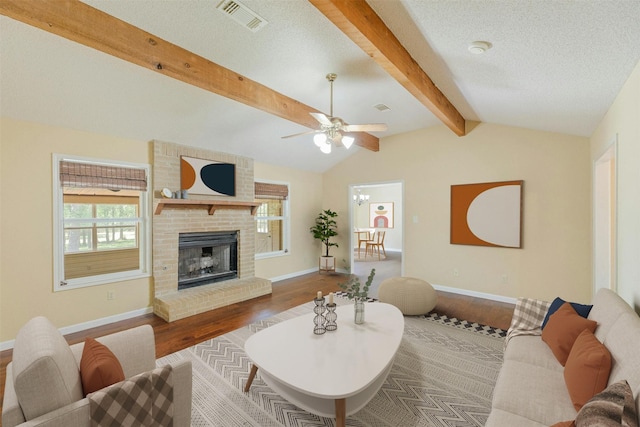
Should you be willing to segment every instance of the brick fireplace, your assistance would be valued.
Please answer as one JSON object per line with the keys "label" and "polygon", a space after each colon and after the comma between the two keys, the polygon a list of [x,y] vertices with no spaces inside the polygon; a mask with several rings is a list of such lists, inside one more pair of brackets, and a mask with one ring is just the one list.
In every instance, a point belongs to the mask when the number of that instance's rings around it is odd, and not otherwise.
{"label": "brick fireplace", "polygon": [[[156,212],[153,217],[153,265],[154,287],[154,313],[169,322],[217,308],[271,293],[272,289],[270,280],[255,277],[255,223],[250,207],[219,207],[211,214],[206,205],[167,205],[159,209],[158,205],[162,203],[160,192],[164,187],[174,191],[180,188],[180,155],[236,164],[236,197],[223,197],[196,195],[189,195],[189,200],[229,203],[234,202],[246,203],[254,201],[253,159],[168,143],[154,140],[154,203]],[[180,233],[202,233],[207,232],[237,232],[237,278],[178,290],[178,275],[179,265],[178,250]]]}

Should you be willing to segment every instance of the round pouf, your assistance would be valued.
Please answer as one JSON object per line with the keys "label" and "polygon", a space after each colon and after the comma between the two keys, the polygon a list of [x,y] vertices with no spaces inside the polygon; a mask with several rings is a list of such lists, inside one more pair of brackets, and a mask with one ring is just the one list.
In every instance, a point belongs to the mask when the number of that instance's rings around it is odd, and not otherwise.
{"label": "round pouf", "polygon": [[378,298],[380,302],[388,303],[395,306],[405,315],[421,315],[430,312],[435,306],[437,302],[437,294],[433,287],[427,282],[418,278],[406,277],[395,277],[386,279],[379,285]]}

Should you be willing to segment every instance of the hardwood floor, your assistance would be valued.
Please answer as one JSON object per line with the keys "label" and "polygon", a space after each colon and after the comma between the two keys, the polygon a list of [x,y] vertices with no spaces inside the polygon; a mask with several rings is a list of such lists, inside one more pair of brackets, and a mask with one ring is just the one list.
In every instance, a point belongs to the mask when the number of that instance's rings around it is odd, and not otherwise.
{"label": "hardwood floor", "polygon": [[[64,336],[70,344],[81,342],[88,337],[98,337],[145,324],[151,325],[154,330],[156,345],[156,356],[160,357],[194,345],[199,342],[221,335],[258,320],[263,319],[313,299],[318,290],[325,294],[339,290],[337,284],[346,281],[347,276],[339,274],[323,274],[313,273],[295,278],[281,281],[274,284],[272,294],[211,311],[169,323],[151,314],[145,315]],[[513,311],[514,305],[455,294],[438,292],[438,303],[433,311],[444,315],[504,329],[508,329]],[[3,398],[7,364],[11,361],[12,350],[0,352],[0,404]]]}

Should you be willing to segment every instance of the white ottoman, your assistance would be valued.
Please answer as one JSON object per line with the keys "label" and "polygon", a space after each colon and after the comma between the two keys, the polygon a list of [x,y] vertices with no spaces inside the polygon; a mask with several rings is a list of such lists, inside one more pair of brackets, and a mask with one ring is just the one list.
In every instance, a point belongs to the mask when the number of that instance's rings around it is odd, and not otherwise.
{"label": "white ottoman", "polygon": [[405,315],[420,315],[428,313],[436,306],[437,300],[437,294],[433,287],[427,282],[418,278],[406,277],[396,277],[386,279],[379,285],[378,298],[380,302],[388,303],[395,306]]}

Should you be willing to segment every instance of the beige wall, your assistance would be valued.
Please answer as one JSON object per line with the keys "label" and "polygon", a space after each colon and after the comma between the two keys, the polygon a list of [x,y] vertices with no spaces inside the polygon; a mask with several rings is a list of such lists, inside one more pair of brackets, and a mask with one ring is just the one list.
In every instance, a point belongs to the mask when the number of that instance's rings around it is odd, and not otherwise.
{"label": "beige wall", "polygon": [[[362,150],[324,174],[323,206],[336,210],[343,217],[348,216],[349,204],[348,185],[371,182],[404,181],[405,275],[420,277],[434,284],[488,294],[510,297],[526,296],[550,300],[559,295],[566,299],[587,302],[591,299],[591,217],[589,140],[585,138],[481,123],[465,137],[459,138],[443,125],[383,139],[379,153]],[[450,185],[457,184],[513,180],[524,180],[523,250],[455,245],[449,244],[449,203]],[[348,222],[341,222],[338,259],[346,255],[343,248],[347,248]],[[454,277],[454,269],[460,274]]]}
{"label": "beige wall", "polygon": [[[150,163],[150,143],[6,119],[0,121],[0,187],[2,203],[0,207],[0,336],[0,342],[14,339],[18,329],[29,319],[38,315],[46,315],[57,327],[65,327],[145,308],[150,306],[152,295],[151,279],[141,279],[53,293],[52,228],[52,154],[56,153],[143,163]],[[113,291],[116,299],[107,301],[107,291]]]}
{"label": "beige wall", "polygon": [[617,271],[617,291],[627,302],[635,306],[636,310],[640,312],[640,198],[638,190],[640,183],[640,61],[618,95],[616,99],[591,138],[591,160],[595,162],[616,138],[618,142],[617,171]]}
{"label": "beige wall", "polygon": [[322,209],[322,174],[307,172],[295,169],[279,167],[254,161],[254,179],[257,181],[289,183],[291,222],[289,255],[255,260],[256,276],[271,279],[283,277],[295,273],[318,268],[318,260],[321,250],[319,242],[314,240],[309,228],[313,226],[315,217]]}

